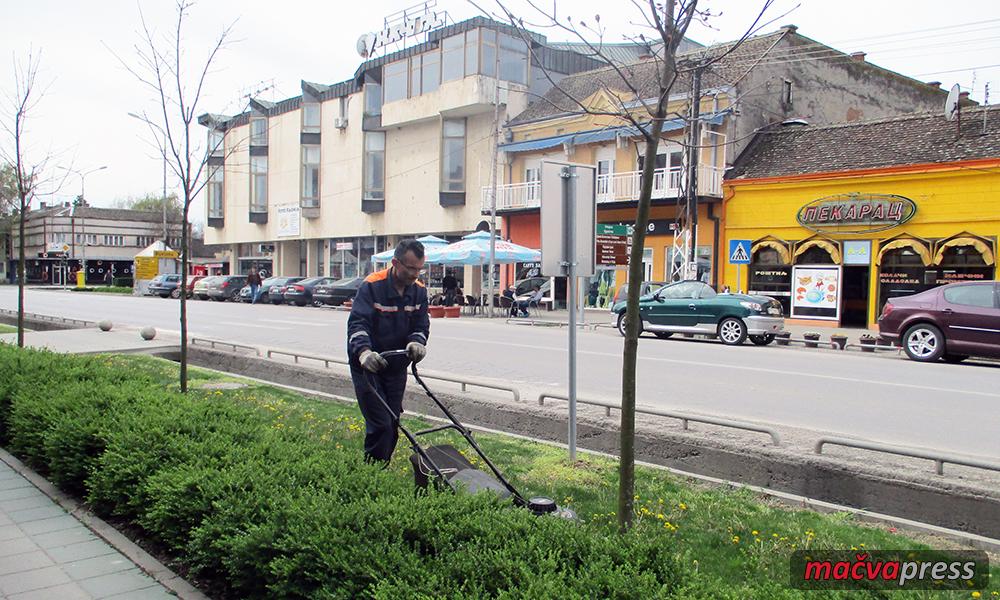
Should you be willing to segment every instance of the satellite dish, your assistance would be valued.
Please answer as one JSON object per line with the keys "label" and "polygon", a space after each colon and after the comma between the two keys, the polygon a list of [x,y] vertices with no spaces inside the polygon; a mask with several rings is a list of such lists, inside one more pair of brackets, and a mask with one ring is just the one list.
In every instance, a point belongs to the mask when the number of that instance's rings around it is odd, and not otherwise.
{"label": "satellite dish", "polygon": [[959,110],[960,86],[956,84],[952,86],[945,103],[944,112],[945,118],[949,121],[955,120],[958,114]]}
{"label": "satellite dish", "polygon": [[363,58],[368,58],[372,49],[373,36],[370,34],[363,34],[358,39],[356,43],[356,49],[359,55]]}

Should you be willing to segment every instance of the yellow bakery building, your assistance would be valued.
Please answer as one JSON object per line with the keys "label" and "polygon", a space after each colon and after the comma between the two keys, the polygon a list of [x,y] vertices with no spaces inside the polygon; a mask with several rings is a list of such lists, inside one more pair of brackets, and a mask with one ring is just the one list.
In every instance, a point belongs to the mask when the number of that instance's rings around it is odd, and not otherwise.
{"label": "yellow bakery building", "polygon": [[740,156],[723,183],[723,251],[729,248],[731,240],[750,240],[750,264],[737,266],[726,259],[720,286],[779,297],[791,322],[838,326],[874,326],[886,300],[954,281],[997,280],[996,257],[1000,223],[1000,110],[965,109],[959,120],[947,120],[941,112],[826,126],[788,124],[761,132]]}

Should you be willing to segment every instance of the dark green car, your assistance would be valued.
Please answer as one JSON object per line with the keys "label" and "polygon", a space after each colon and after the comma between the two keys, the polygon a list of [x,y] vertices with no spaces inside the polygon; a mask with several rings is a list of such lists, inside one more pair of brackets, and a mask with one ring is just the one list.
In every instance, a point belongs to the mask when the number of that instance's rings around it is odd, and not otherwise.
{"label": "dark green car", "polygon": [[[647,331],[665,339],[676,333],[684,333],[716,335],[726,345],[742,345],[748,337],[755,345],[767,345],[773,341],[776,333],[783,331],[784,323],[781,304],[775,299],[764,296],[725,293],[719,294],[709,285],[696,281],[679,281],[665,286],[652,293],[640,297],[640,333]],[[618,302],[612,309],[618,330],[624,337],[626,302]]]}

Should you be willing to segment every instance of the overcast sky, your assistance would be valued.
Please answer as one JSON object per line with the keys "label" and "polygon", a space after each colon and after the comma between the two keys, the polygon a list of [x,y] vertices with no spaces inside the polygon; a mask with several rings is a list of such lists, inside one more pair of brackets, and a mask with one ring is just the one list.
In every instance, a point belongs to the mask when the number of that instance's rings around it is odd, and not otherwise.
{"label": "overcast sky", "polygon": [[[106,206],[125,198],[161,190],[163,162],[156,156],[147,127],[127,114],[156,109],[152,96],[115,57],[134,65],[140,4],[150,26],[165,35],[175,23],[174,0],[99,0],[33,0],[5,3],[0,34],[0,56],[5,62],[0,87],[4,95],[11,90],[13,57],[41,50],[40,82],[46,84],[45,98],[32,116],[29,133],[32,152],[53,150],[60,164],[82,171],[108,166],[85,177],[86,196],[93,205]],[[201,58],[207,45],[224,27],[235,22],[231,45],[218,56],[198,112],[238,113],[246,102],[243,96],[253,93],[264,99],[277,100],[299,95],[301,79],[330,84],[350,78],[360,63],[354,45],[360,34],[381,29],[383,17],[414,4],[414,0],[320,1],[203,0],[195,5],[188,21],[188,55]],[[846,52],[866,51],[870,62],[922,80],[959,84],[981,103],[988,82],[993,105],[1000,101],[1000,1],[972,0],[952,3],[924,0],[775,0],[764,18],[763,34],[789,23],[799,26],[799,33]],[[560,14],[593,22],[593,15],[600,14],[606,42],[617,42],[640,31],[641,16],[630,0],[555,0]],[[756,16],[762,3],[751,0],[703,0],[701,4],[716,13],[707,27],[699,24],[687,36],[705,45],[739,37]],[[464,0],[438,0],[437,10],[446,10],[454,22],[481,14],[480,9]],[[506,5],[530,24],[544,21],[524,0],[512,0]],[[70,176],[63,200],[80,193],[80,176]],[[553,41],[573,39],[562,31],[533,27]],[[477,0],[478,6],[496,12],[495,0]],[[193,220],[204,220],[200,203],[192,212]],[[537,0],[549,7],[553,0]]]}

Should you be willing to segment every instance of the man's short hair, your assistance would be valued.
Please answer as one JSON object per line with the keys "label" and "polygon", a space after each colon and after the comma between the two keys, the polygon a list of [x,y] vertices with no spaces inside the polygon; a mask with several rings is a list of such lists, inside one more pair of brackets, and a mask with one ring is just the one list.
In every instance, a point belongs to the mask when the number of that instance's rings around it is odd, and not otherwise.
{"label": "man's short hair", "polygon": [[398,243],[394,253],[394,259],[402,260],[406,253],[412,252],[416,258],[421,259],[424,257],[424,248],[423,244],[415,239],[408,238],[402,240]]}

